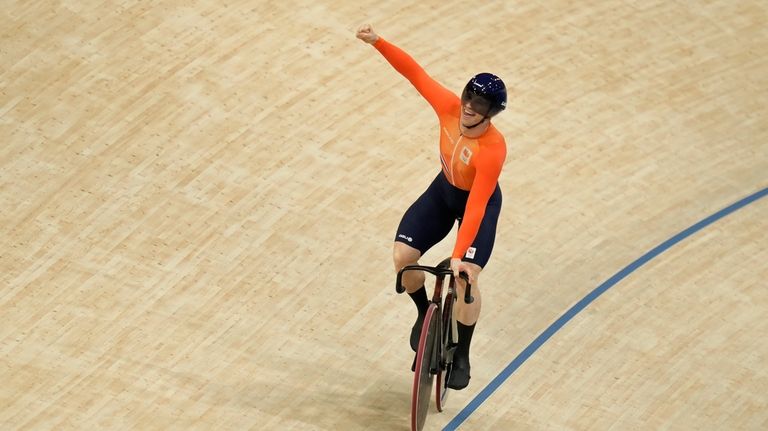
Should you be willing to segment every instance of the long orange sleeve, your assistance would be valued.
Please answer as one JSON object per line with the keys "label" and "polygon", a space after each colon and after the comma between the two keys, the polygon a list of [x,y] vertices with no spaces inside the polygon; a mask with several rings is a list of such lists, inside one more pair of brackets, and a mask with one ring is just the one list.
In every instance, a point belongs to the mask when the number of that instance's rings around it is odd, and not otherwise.
{"label": "long orange sleeve", "polygon": [[475,158],[475,165],[476,171],[467,202],[463,219],[457,235],[457,240],[452,254],[452,258],[460,258],[464,256],[467,250],[472,244],[476,236],[483,218],[487,204],[496,187],[506,155],[506,147],[496,145],[483,148],[481,142],[481,153]]}
{"label": "long orange sleeve", "polygon": [[454,108],[458,109],[460,102],[458,97],[428,75],[424,69],[409,55],[399,48],[380,37],[374,46],[394,68],[406,78],[427,101],[433,108],[438,115],[440,115]]}

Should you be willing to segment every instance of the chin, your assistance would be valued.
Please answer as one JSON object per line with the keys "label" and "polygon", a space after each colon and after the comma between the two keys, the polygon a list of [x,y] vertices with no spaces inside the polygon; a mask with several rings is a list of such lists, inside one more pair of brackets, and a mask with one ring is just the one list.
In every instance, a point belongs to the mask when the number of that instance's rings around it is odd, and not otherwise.
{"label": "chin", "polygon": [[472,127],[477,126],[484,121],[483,119],[479,118],[475,119],[469,119],[465,121],[461,121],[462,126],[469,128]]}

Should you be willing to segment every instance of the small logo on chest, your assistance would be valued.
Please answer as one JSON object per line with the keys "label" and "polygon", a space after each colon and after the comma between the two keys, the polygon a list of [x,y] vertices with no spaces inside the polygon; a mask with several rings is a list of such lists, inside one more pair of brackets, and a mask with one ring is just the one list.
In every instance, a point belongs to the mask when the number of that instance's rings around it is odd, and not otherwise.
{"label": "small logo on chest", "polygon": [[460,155],[460,159],[464,164],[469,165],[473,153],[468,147],[464,147],[462,150]]}

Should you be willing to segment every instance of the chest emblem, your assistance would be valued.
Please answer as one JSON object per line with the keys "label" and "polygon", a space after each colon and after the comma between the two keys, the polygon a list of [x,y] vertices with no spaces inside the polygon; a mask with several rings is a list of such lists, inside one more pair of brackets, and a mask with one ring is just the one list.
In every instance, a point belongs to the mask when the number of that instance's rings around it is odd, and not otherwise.
{"label": "chest emblem", "polygon": [[471,158],[473,154],[469,147],[464,147],[461,152],[460,157],[460,159],[464,164],[469,165]]}

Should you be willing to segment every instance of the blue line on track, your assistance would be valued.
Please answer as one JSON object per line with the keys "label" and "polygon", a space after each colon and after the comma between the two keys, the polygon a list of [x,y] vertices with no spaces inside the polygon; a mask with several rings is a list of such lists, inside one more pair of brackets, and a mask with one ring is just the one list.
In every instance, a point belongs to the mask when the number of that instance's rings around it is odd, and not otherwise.
{"label": "blue line on track", "polygon": [[601,295],[636,270],[651,260],[690,236],[730,214],[768,195],[768,187],[767,187],[725,208],[684,230],[651,250],[630,264],[603,283],[574,305],[553,323],[530,344],[510,363],[462,410],[444,427],[443,431],[455,430],[532,355],[559,330],[575,316]]}

